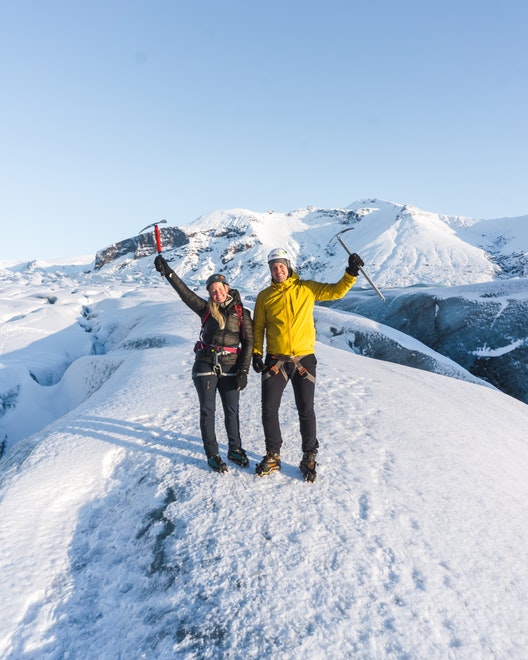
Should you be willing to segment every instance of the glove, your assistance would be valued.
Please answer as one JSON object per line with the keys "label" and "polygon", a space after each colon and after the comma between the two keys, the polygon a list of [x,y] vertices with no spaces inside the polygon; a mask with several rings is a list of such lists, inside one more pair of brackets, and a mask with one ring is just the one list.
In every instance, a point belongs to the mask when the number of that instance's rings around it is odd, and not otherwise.
{"label": "glove", "polygon": [[155,268],[162,276],[166,276],[168,274],[169,270],[169,266],[167,262],[163,256],[161,255],[156,256],[154,263],[155,267]]}
{"label": "glove", "polygon": [[248,377],[247,373],[239,371],[235,377],[235,390],[237,391],[241,391],[246,388],[248,379]]}
{"label": "glove", "polygon": [[348,267],[346,268],[346,272],[351,275],[357,277],[359,273],[359,268],[365,265],[360,256],[356,253],[354,253],[349,256]]}
{"label": "glove", "polygon": [[254,354],[252,360],[252,364],[253,368],[256,373],[262,373],[265,369],[266,368],[261,355],[257,354]]}

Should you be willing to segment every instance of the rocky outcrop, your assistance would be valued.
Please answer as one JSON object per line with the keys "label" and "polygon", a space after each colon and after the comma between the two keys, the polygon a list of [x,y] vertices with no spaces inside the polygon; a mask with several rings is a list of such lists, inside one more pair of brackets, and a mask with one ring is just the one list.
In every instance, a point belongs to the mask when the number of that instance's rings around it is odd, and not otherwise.
{"label": "rocky outcrop", "polygon": [[[140,234],[134,237],[123,240],[105,248],[97,252],[95,262],[94,269],[97,270],[101,268],[105,265],[120,257],[128,254],[132,255],[135,260],[156,253],[157,249],[154,236],[154,231],[148,233]],[[160,228],[161,240],[164,249],[175,248],[185,245],[189,242],[187,235],[182,231],[175,227]]]}

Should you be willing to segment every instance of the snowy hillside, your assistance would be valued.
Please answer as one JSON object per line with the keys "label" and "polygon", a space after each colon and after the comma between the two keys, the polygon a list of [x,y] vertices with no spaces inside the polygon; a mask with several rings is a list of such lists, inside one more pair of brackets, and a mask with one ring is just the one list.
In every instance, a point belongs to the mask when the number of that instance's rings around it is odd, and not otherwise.
{"label": "snowy hillside", "polygon": [[[351,315],[322,309],[319,322],[317,407],[321,450],[318,482],[310,486],[300,479],[298,423],[289,390],[283,408],[283,471],[259,480],[252,472],[263,451],[257,375],[241,396],[243,440],[252,462],[250,471],[233,466],[223,477],[207,470],[198,429],[196,403],[189,370],[199,322],[156,275],[143,281],[99,275],[91,280],[50,270],[44,285],[57,300],[36,298],[28,275],[20,276],[10,315],[2,305],[3,359],[15,356],[19,368],[31,371],[43,346],[49,362],[40,365],[40,377],[48,373],[48,384],[39,386],[32,377],[21,384],[18,401],[27,419],[44,428],[17,442],[0,462],[0,570],[4,611],[0,620],[0,656],[7,658],[218,658],[367,658],[524,657],[528,648],[527,562],[528,443],[526,438],[527,406],[489,387],[355,355],[330,328]],[[26,336],[9,334],[10,323],[19,324],[27,323]],[[18,410],[7,406],[2,413],[6,420]],[[65,353],[72,362],[62,375]],[[222,453],[227,449],[219,424]],[[39,337],[38,318],[46,322]],[[86,351],[87,339],[97,350]]]}

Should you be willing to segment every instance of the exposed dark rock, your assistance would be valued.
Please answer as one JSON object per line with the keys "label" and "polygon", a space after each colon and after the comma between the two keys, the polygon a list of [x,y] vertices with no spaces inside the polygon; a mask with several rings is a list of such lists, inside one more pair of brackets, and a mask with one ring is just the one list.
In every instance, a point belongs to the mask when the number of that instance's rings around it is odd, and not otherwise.
{"label": "exposed dark rock", "polygon": [[[95,262],[94,269],[97,270],[114,260],[124,255],[131,254],[135,260],[158,252],[155,240],[154,230],[116,243],[97,252]],[[185,245],[189,242],[187,235],[182,231],[175,227],[165,227],[160,229],[161,241],[164,249],[175,248]]]}

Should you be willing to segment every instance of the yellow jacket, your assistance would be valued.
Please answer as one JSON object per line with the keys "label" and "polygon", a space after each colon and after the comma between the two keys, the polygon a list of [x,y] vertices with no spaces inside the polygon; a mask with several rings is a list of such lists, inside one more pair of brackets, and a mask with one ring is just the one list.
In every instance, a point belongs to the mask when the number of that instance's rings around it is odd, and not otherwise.
{"label": "yellow jacket", "polygon": [[313,313],[315,302],[335,300],[343,297],[356,281],[356,277],[346,273],[337,283],[331,284],[320,283],[312,280],[301,280],[294,271],[287,280],[281,283],[273,283],[258,294],[254,312],[254,353],[263,355],[264,335],[266,335],[266,353],[296,356],[314,353],[316,334]]}

